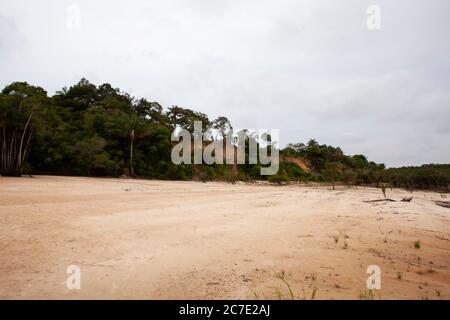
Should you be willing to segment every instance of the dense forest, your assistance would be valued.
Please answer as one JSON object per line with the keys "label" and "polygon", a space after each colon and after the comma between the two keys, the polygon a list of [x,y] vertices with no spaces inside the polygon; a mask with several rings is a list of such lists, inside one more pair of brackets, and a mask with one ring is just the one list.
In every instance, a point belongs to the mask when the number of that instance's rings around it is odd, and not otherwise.
{"label": "dense forest", "polygon": [[183,128],[192,132],[194,121],[202,121],[205,130],[211,128],[223,134],[233,128],[230,122],[224,115],[211,121],[206,114],[177,106],[170,107],[166,110],[157,102],[132,97],[107,83],[97,86],[82,78],[78,83],[51,96],[42,88],[23,82],[15,82],[5,87],[0,94],[0,114],[1,176],[19,176],[23,173],[30,174],[46,174],[119,177],[123,176],[161,179],[246,181],[267,179],[271,182],[308,181],[339,183],[350,185],[387,185],[408,188],[424,188],[448,190],[450,183],[450,165],[425,165],[421,167],[386,169],[384,165],[371,162],[363,155],[347,155],[338,147],[323,145],[312,139],[305,143],[290,144],[280,151],[280,167],[277,174],[268,177],[260,175],[260,164],[240,164],[235,171],[232,165],[205,165],[173,164],[171,160],[172,141],[171,135],[175,128]]}

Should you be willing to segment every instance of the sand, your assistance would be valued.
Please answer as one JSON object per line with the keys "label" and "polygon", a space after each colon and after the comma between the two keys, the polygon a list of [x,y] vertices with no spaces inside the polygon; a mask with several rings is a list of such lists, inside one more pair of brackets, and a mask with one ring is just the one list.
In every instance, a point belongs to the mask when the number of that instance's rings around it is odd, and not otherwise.
{"label": "sand", "polygon": [[[19,178],[0,178],[0,299],[292,299],[356,299],[372,297],[376,299],[450,299],[450,209],[438,206],[434,201],[448,201],[447,196],[432,192],[415,191],[411,202],[363,202],[382,198],[381,190],[373,188],[348,188],[341,186],[334,190],[326,186],[280,186],[216,183],[36,176]],[[381,269],[381,289],[368,292],[366,288],[367,268],[375,264]],[[81,269],[81,289],[66,288],[67,268],[75,264]],[[387,196],[395,201],[412,195],[408,191],[387,189]]]}

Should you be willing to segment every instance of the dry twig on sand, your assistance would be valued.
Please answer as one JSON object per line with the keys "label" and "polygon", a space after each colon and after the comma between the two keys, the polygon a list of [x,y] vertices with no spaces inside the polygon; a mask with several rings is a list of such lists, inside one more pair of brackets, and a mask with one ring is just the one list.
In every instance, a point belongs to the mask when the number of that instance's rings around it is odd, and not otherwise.
{"label": "dry twig on sand", "polygon": [[386,201],[391,202],[395,202],[397,201],[389,198],[387,198],[385,199],[370,200],[362,201],[366,203],[380,202],[384,202]]}

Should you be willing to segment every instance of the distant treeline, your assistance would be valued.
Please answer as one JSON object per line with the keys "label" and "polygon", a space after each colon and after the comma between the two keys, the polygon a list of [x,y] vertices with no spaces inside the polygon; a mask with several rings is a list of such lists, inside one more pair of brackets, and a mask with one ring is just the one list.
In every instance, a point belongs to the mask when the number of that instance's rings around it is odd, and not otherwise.
{"label": "distant treeline", "polygon": [[445,191],[450,191],[450,164],[429,164],[418,167],[412,167],[390,168],[383,173],[384,180],[394,187],[400,187],[410,189],[418,188],[419,189],[441,189]]}
{"label": "distant treeline", "polygon": [[211,129],[223,136],[234,128],[224,115],[211,121],[206,114],[177,106],[172,106],[166,110],[157,102],[134,98],[107,83],[97,86],[82,78],[78,83],[51,96],[42,88],[23,82],[15,82],[5,87],[0,94],[0,132],[1,160],[0,173],[4,176],[19,176],[23,173],[95,176],[136,176],[148,178],[183,180],[197,179],[202,180],[268,180],[272,182],[281,183],[292,181],[322,181],[334,183],[378,185],[382,183],[405,188],[418,188],[447,189],[450,182],[450,165],[429,165],[412,168],[386,169],[384,165],[368,161],[364,155],[345,155],[340,148],[320,144],[313,139],[305,143],[290,144],[280,152],[280,168],[276,176],[260,176],[260,164],[230,165],[205,165],[173,164],[171,160],[172,141],[171,134],[175,128],[183,128],[192,132],[194,121],[202,121],[205,130]]}

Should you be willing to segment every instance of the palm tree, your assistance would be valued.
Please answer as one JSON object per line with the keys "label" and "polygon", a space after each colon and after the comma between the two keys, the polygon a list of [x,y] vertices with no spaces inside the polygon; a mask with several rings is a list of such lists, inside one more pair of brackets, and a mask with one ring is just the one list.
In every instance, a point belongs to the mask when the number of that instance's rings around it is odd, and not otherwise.
{"label": "palm tree", "polygon": [[130,175],[134,178],[135,174],[133,163],[133,158],[135,150],[135,141],[139,140],[147,136],[151,133],[151,126],[144,120],[135,114],[122,114],[117,117],[111,122],[107,125],[112,133],[124,138],[128,139],[130,147],[130,151],[129,155],[130,159]]}

